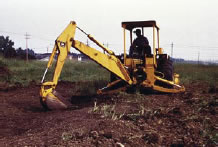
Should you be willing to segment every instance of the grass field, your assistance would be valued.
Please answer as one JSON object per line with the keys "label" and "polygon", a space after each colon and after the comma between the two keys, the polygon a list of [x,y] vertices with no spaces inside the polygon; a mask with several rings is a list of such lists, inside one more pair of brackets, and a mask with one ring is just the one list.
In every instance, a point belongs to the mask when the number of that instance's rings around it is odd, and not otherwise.
{"label": "grass field", "polygon": [[[10,75],[6,77],[0,78],[0,82],[6,82],[12,85],[16,83],[26,86],[31,82],[35,81],[38,85],[42,78],[44,72],[46,68],[47,62],[33,60],[28,62],[22,60],[12,59],[5,59],[2,57],[0,57],[0,66],[4,66],[8,68],[10,72]],[[104,84],[108,82],[110,77],[110,73],[109,72],[92,61],[80,62],[72,60],[67,60],[65,64],[60,77],[59,80],[62,81],[78,82],[79,81],[92,81],[96,83],[100,83]],[[200,82],[208,84],[212,86],[218,86],[218,66],[214,65],[206,65],[188,64],[184,64],[178,63],[174,65],[174,69],[176,73],[180,74],[180,82],[183,84],[189,84],[193,82]],[[54,64],[49,70],[46,76],[46,80],[52,80],[52,77],[54,69]]]}
{"label": "grass field", "polygon": [[206,65],[188,64],[187,63],[185,64],[178,63],[174,65],[175,71],[176,72],[180,74],[181,82],[184,84],[189,84],[193,82],[200,82],[211,85],[212,86],[217,86],[218,84],[218,66],[216,65]]}
{"label": "grass field", "polygon": [[[29,83],[34,81],[38,84],[40,83],[45,70],[47,65],[47,62],[39,61],[35,61],[35,60],[27,62],[22,60],[12,59],[5,59],[1,57],[0,58],[0,66],[8,68],[10,72],[8,76],[4,76],[3,78],[0,78],[0,82],[6,82],[12,84],[19,83],[23,85],[23,86],[27,86]],[[93,62],[80,62],[71,60],[67,60],[63,68],[61,75],[59,79],[61,81],[69,81],[73,82],[84,81],[100,81],[104,82],[109,80],[109,72],[102,68],[100,66]],[[46,80],[52,80],[54,69],[54,64],[48,71],[46,75]]]}

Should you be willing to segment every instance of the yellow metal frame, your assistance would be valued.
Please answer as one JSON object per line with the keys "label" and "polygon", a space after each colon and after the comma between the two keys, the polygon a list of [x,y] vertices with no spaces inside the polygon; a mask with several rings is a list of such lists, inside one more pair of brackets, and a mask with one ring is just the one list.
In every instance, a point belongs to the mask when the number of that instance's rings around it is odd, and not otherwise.
{"label": "yellow metal frame", "polygon": [[[65,61],[69,52],[71,47],[73,47],[79,51],[86,55],[91,59],[114,74],[127,83],[131,85],[132,81],[127,70],[126,69],[119,59],[114,55],[113,51],[112,51],[105,47],[92,36],[90,34],[86,34],[89,39],[91,40],[109,54],[105,54],[95,49],[90,47],[79,41],[74,39],[76,28],[80,29],[82,31],[81,29],[77,27],[75,22],[72,21],[65,29],[57,39],[56,39],[54,48],[49,60],[46,70],[42,79],[42,83],[40,91],[40,95],[43,102],[47,101],[46,100],[46,97],[49,95],[55,99],[59,99],[53,94],[52,93],[56,87],[60,75]],[[44,82],[45,77],[47,70],[51,67],[54,58],[57,53],[58,51],[58,57],[53,78],[53,80],[48,82]]]}
{"label": "yellow metal frame", "polygon": [[156,58],[156,48],[155,41],[156,43],[155,36],[156,38],[155,33],[155,26],[153,26],[153,54],[154,66],[157,67]]}
{"label": "yellow metal frame", "polygon": [[[126,58],[126,30],[127,28],[130,32],[130,41],[132,45],[132,29],[136,27],[140,27],[141,26],[143,31],[143,27],[152,27],[153,31],[153,58],[149,57],[146,57],[145,60],[145,65],[140,64],[143,66],[144,66],[144,72],[146,73],[147,77],[148,78],[141,83],[142,86],[152,88],[152,89],[157,91],[169,93],[173,93],[184,92],[185,90],[184,86],[182,86],[178,85],[179,81],[179,76],[178,74],[174,74],[177,76],[174,76],[174,81],[171,81],[155,76],[155,70],[157,67],[157,55],[163,54],[163,50],[164,49],[160,48],[160,43],[159,28],[156,23],[155,21],[143,21],[141,22],[124,22],[122,23],[124,38],[124,61],[125,66],[126,66],[134,71],[136,67],[136,63],[132,62],[135,60],[131,58]],[[156,85],[155,84],[156,80],[166,83],[172,86],[174,87],[172,88],[166,88]],[[133,81],[133,84],[138,84],[135,77],[132,77]],[[156,37],[157,39],[157,46],[158,48],[156,50]],[[156,35],[157,33],[157,37]]]}
{"label": "yellow metal frame", "polygon": [[123,36],[124,39],[124,65],[126,65],[126,32],[124,27],[123,31],[124,35],[123,33],[124,37]]}
{"label": "yellow metal frame", "polygon": [[[127,58],[126,53],[126,36],[125,25],[123,25],[124,45],[124,64],[115,56],[114,52],[110,50],[103,45],[99,42],[91,35],[86,33],[76,25],[76,24],[73,20],[65,29],[56,40],[55,44],[44,74],[42,80],[41,88],[40,90],[40,94],[42,102],[46,105],[46,99],[47,97],[51,98],[55,100],[63,105],[59,98],[55,96],[54,91],[57,85],[59,77],[61,73],[64,64],[71,47],[73,47],[90,58],[90,59],[94,61],[112,73],[116,75],[119,79],[115,81],[108,84],[106,88],[110,89],[110,88],[118,86],[118,88],[112,91],[123,90],[129,85],[140,85],[151,88],[158,91],[164,92],[175,93],[185,91],[184,87],[178,85],[178,75],[176,76],[174,81],[169,81],[156,76],[155,75],[155,70],[157,66],[156,55],[156,51],[160,54],[162,50],[159,46],[159,29],[156,25],[151,26],[151,24],[154,24],[154,21],[149,21],[147,26],[153,27],[153,57],[147,57],[143,60],[139,59]],[[94,48],[90,47],[79,41],[74,39],[75,37],[75,32],[77,28],[88,36],[87,37],[106,52],[106,54],[99,51]],[[45,77],[48,70],[52,65],[54,58],[57,53],[58,57],[56,64],[55,70],[52,81],[44,82]],[[138,69],[142,70],[147,76],[145,80],[141,82],[137,81],[137,71]],[[176,88],[164,88],[154,84],[156,80],[166,83]],[[157,29],[158,50],[156,50],[155,41],[156,43],[155,28]],[[98,91],[99,94],[104,92],[104,89]],[[130,27],[131,32],[130,37],[132,42],[132,31]],[[135,73],[135,75],[130,73],[131,72]],[[125,82],[123,85],[123,80]]]}

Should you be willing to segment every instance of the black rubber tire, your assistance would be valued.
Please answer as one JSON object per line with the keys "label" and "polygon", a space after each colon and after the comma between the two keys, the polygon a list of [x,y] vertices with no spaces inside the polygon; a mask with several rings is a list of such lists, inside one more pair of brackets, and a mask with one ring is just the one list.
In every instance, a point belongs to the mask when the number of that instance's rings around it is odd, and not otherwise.
{"label": "black rubber tire", "polygon": [[157,71],[158,71],[164,74],[164,78],[163,76],[164,79],[172,81],[173,79],[173,74],[174,70],[173,67],[173,61],[164,57],[164,58],[158,60],[158,64]]}
{"label": "black rubber tire", "polygon": [[173,73],[174,71],[173,66],[173,62],[170,60],[166,60],[166,62],[164,62],[164,64],[162,66],[163,71],[164,75],[164,79],[172,81],[173,79]]}
{"label": "black rubber tire", "polygon": [[[161,78],[163,78],[170,81],[173,81],[173,72],[174,74],[173,62],[172,60],[165,58],[163,58],[158,61],[158,66],[157,71],[158,71],[164,74],[164,77]],[[167,88],[172,88],[172,85],[162,82],[158,80],[155,83],[155,85],[157,85]]]}

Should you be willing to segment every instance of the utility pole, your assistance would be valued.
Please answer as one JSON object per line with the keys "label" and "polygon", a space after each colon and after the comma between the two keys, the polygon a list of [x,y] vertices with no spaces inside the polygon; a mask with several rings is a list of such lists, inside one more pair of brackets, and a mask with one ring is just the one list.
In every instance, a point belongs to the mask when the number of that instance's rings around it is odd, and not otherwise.
{"label": "utility pole", "polygon": [[[103,46],[105,46],[105,43],[103,41]],[[105,50],[103,50],[104,55],[105,54]]]}
{"label": "utility pole", "polygon": [[89,40],[87,38],[87,44],[85,45],[89,46]]}
{"label": "utility pole", "polygon": [[26,41],[26,60],[28,63],[28,39],[30,39],[30,35],[28,33],[27,35],[27,31],[25,35],[24,34]]}
{"label": "utility pole", "polygon": [[174,45],[172,41],[171,46],[171,58],[173,58],[173,49]]}

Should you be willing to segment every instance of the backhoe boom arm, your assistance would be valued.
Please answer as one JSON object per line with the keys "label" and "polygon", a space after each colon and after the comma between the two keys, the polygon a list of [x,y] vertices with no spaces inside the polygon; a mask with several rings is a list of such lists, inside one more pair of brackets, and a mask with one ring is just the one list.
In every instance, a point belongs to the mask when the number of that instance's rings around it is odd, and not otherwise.
{"label": "backhoe boom arm", "polygon": [[[75,33],[77,27],[75,22],[72,21],[55,41],[55,45],[53,49],[53,51],[48,62],[46,70],[42,79],[42,84],[40,92],[41,99],[42,105],[47,105],[47,100],[49,99],[56,102],[61,104],[63,107],[63,103],[57,98],[53,92],[56,87],[60,75],[65,61],[69,52],[70,52],[70,48],[73,47],[82,53],[86,55],[92,60],[96,62],[100,65],[116,75],[121,79],[125,81],[129,84],[131,85],[132,81],[127,70],[125,68],[119,59],[115,56],[113,52],[105,47],[89,34],[85,33],[89,39],[93,41],[95,43],[105,51],[108,53],[106,54],[105,54],[91,47],[90,47],[79,41],[74,39]],[[52,64],[54,58],[57,53],[58,51],[58,55],[55,70],[53,77],[53,81],[43,83],[47,71]],[[81,30],[80,27],[79,30]]]}
{"label": "backhoe boom arm", "polygon": [[105,54],[95,49],[90,47],[79,41],[75,40],[74,40],[72,44],[72,46],[78,50],[79,51],[86,55],[91,59],[96,62],[100,65],[105,68],[111,72],[115,74],[123,80],[130,84],[132,84],[132,80],[131,80],[127,71],[124,67],[119,59],[113,55]]}

